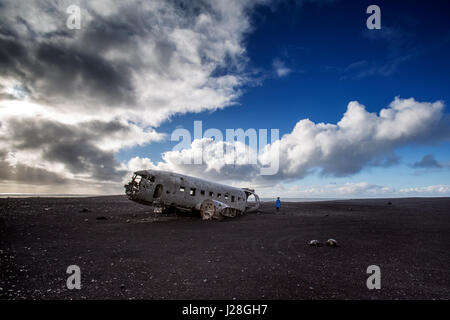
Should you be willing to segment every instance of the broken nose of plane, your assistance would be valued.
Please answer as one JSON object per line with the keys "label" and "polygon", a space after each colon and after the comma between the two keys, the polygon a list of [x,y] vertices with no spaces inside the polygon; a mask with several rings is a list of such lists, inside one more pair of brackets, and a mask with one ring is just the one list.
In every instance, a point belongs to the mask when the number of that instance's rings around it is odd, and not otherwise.
{"label": "broken nose of plane", "polygon": [[137,176],[135,173],[129,183],[124,185],[126,195],[131,199],[135,197],[137,192],[138,192],[140,187],[138,182],[136,180]]}

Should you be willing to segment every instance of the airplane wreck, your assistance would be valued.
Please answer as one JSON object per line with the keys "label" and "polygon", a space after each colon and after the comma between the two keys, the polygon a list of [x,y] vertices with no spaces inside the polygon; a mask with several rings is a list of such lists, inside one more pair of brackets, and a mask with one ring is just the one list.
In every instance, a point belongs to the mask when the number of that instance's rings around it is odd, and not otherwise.
{"label": "airplane wreck", "polygon": [[[222,219],[225,217],[231,217],[258,210],[260,205],[260,199],[253,189],[233,187],[189,176],[171,172],[155,170],[143,170],[134,172],[133,176],[130,182],[124,186],[125,192],[129,199],[138,203],[153,206],[154,213],[160,213],[174,209],[199,211],[203,220]],[[254,196],[254,202],[248,200],[250,196]]]}

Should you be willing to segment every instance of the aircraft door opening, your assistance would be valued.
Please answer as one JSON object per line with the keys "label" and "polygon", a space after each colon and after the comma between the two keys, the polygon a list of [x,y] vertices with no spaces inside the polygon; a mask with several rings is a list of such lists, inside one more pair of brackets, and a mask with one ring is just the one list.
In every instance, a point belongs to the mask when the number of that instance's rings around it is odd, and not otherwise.
{"label": "aircraft door opening", "polygon": [[160,198],[163,192],[163,186],[162,184],[158,184],[155,188],[154,195],[153,193],[153,198]]}

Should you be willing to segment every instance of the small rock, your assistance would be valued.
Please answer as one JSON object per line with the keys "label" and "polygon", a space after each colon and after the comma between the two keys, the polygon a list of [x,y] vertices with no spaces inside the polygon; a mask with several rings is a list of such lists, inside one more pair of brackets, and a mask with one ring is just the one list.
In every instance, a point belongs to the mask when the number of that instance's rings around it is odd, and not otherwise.
{"label": "small rock", "polygon": [[331,238],[326,241],[326,242],[328,246],[333,247],[337,247],[338,245],[337,241],[335,239],[331,239]]}
{"label": "small rock", "polygon": [[86,219],[83,220],[86,222],[88,222],[90,220],[86,218]]}
{"label": "small rock", "polygon": [[311,240],[309,243],[310,246],[319,246],[321,245],[320,241],[316,240]]}
{"label": "small rock", "polygon": [[126,223],[130,223],[130,219],[128,219],[127,218]]}

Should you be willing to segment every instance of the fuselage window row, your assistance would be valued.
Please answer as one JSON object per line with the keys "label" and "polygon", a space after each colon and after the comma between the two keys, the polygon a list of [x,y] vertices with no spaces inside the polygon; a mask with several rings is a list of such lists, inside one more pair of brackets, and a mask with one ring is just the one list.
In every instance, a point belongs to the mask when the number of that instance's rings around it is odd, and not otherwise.
{"label": "fuselage window row", "polygon": [[[231,202],[235,202],[236,198],[234,195],[230,195],[226,194],[224,196],[224,200],[230,200]],[[190,193],[189,191],[190,196],[196,196],[196,188],[190,188]],[[184,186],[180,186],[179,189],[180,192],[185,192],[186,188]],[[206,191],[204,190],[200,190],[200,195],[204,196],[206,195]],[[214,192],[210,191],[208,192],[209,196],[210,197],[214,197]],[[218,192],[217,196],[218,200],[222,198],[222,194]],[[239,202],[243,199],[241,197],[237,197],[237,202]],[[169,193],[169,190],[167,190],[167,193]]]}

